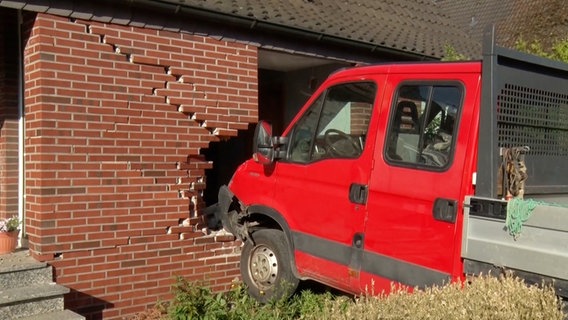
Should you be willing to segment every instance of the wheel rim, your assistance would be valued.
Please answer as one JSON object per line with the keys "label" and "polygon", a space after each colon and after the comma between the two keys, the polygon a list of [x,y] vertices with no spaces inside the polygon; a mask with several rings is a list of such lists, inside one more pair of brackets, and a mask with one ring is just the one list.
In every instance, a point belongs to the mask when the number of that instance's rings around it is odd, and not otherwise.
{"label": "wheel rim", "polygon": [[278,264],[276,256],[272,249],[264,245],[259,245],[254,248],[251,254],[250,262],[248,268],[252,279],[259,289],[266,289],[274,285],[278,272]]}

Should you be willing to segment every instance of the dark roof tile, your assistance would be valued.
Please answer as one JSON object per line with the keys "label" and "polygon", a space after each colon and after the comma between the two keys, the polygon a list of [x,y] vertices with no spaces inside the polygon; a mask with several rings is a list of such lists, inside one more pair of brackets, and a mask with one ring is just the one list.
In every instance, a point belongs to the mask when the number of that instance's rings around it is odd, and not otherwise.
{"label": "dark roof tile", "polygon": [[[459,51],[468,54],[479,54],[479,42],[474,41],[448,18],[435,1],[417,0],[324,0],[229,0],[225,1],[213,0],[185,0],[182,5],[265,22],[306,31],[383,46],[394,49],[423,54],[434,57],[443,57],[445,44],[451,44]],[[180,0],[162,0],[169,3],[181,4]]]}

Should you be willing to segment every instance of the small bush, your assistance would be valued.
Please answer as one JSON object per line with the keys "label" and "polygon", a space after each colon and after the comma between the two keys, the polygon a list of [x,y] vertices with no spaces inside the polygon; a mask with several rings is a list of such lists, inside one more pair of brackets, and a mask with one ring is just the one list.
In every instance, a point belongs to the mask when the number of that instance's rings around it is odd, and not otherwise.
{"label": "small bush", "polygon": [[455,283],[440,287],[434,287],[423,290],[416,290],[412,293],[398,289],[388,295],[353,297],[333,295],[329,293],[317,294],[305,289],[290,299],[274,301],[267,304],[260,304],[247,295],[245,288],[239,284],[234,284],[232,289],[225,293],[214,293],[208,288],[190,283],[180,278],[174,288],[174,299],[162,306],[138,316],[137,319],[153,320],[162,319],[184,320],[188,319],[207,320],[211,319],[228,320],[252,320],[289,319],[316,320],[323,319],[346,320],[363,320],[378,319],[393,320],[404,319],[511,320],[527,319],[536,320],[563,320],[563,314],[560,308],[560,302],[551,287],[540,288],[536,286],[527,286],[521,279],[510,277],[483,277],[474,279],[471,283]]}
{"label": "small bush", "polygon": [[[409,293],[405,291],[396,291],[388,296],[368,297],[362,297],[348,307],[344,313],[331,312],[330,315],[338,315],[332,319],[387,319],[391,320],[402,319],[498,319],[504,320],[531,319],[556,319],[561,320],[563,316],[560,310],[560,303],[552,288],[539,288],[535,286],[528,287],[522,280],[510,277],[486,277],[476,279],[468,284],[453,283],[442,287],[434,287]],[[344,306],[336,307],[337,301],[331,301],[327,310],[338,310]]]}
{"label": "small bush", "polygon": [[523,40],[522,38],[517,40],[515,44],[515,48],[516,50],[544,57],[549,59],[556,60],[563,62],[568,62],[568,39],[556,40],[550,48],[545,48],[540,41],[536,40],[530,41]]}
{"label": "small bush", "polygon": [[470,58],[465,55],[458,52],[452,45],[448,44],[447,43],[444,47],[444,55],[441,61],[460,61],[471,60]]}

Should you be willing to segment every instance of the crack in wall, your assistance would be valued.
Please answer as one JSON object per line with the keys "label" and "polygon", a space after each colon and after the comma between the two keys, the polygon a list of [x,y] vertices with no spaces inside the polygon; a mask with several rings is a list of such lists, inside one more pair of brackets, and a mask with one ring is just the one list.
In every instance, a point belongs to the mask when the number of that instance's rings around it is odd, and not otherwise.
{"label": "crack in wall", "polygon": [[[87,33],[97,35],[100,43],[109,45],[114,53],[125,57],[125,60],[133,64],[157,67],[163,69],[163,74],[169,76],[173,77],[173,81],[163,80],[163,86],[157,87],[152,87],[150,91],[152,96],[162,97],[164,102],[175,107],[177,111],[182,113],[195,122],[208,135],[216,138],[211,140],[228,138],[233,135],[230,131],[228,136],[222,134],[227,132],[227,130],[221,130],[207,121],[206,112],[200,113],[205,108],[191,104],[184,103],[185,98],[166,94],[168,90],[177,90],[171,87],[180,86],[183,88],[176,91],[189,92],[197,97],[207,99],[207,92],[198,90],[194,83],[188,82],[191,76],[183,73],[176,73],[170,65],[158,63],[160,60],[137,53],[132,53],[135,49],[122,46],[118,43],[114,43],[106,34],[94,32],[90,24],[85,25]],[[198,231],[200,223],[196,222],[198,215],[199,198],[202,198],[206,183],[204,174],[192,179],[189,170],[185,170],[185,176],[175,178],[174,185],[178,186],[177,191],[179,199],[189,199],[189,218],[179,222],[177,226],[169,226],[165,230],[164,234],[170,234],[174,227],[180,227],[189,229],[190,233]],[[129,160],[126,167],[130,170],[139,170],[143,176],[145,167],[134,168]],[[183,230],[178,230],[179,239],[184,239],[187,232]],[[184,184],[185,180],[195,180],[190,182],[186,188],[179,188]],[[175,167],[180,171],[184,171],[183,167],[178,161]],[[166,191],[173,191],[169,183],[166,183]],[[211,166],[212,162],[201,159],[199,161],[204,162]],[[132,244],[132,238],[128,236],[127,244]],[[153,184],[161,184],[156,177]],[[190,221],[194,221],[193,225],[189,223]],[[191,157],[188,157],[188,164]]]}
{"label": "crack in wall", "polygon": [[160,88],[156,87],[151,88],[152,95],[159,96],[164,98],[165,103],[175,106],[178,111],[187,115],[189,119],[194,120],[200,127],[205,129],[210,134],[222,138],[228,138],[232,135],[226,136],[221,134],[225,130],[220,130],[215,126],[210,124],[190,105],[184,104],[181,97],[164,95],[159,93],[159,89],[169,89],[171,83],[184,84],[188,86],[187,92],[193,92],[205,99],[207,98],[207,92],[196,89],[195,84],[190,82],[184,82],[191,76],[183,74],[177,74],[172,70],[172,66],[165,64],[156,63],[155,58],[146,57],[140,54],[124,52],[119,44],[110,42],[105,34],[94,33],[88,24],[86,28],[89,34],[93,34],[99,36],[100,43],[110,45],[114,53],[124,56],[129,63],[159,67],[164,68],[164,74],[174,77],[175,81],[164,81],[164,85]]}

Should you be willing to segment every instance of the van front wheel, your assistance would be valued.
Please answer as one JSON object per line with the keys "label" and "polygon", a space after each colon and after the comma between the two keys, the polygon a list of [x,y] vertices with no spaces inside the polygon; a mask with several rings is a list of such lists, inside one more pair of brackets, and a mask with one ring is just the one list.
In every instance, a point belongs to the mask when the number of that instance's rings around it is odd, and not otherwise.
{"label": "van front wheel", "polygon": [[292,295],[298,286],[299,281],[292,272],[291,265],[291,254],[284,234],[281,230],[271,229],[261,229],[252,234],[253,241],[247,240],[243,247],[240,262],[240,268],[243,281],[248,288],[249,294],[259,301],[265,303],[272,300],[285,299]]}

